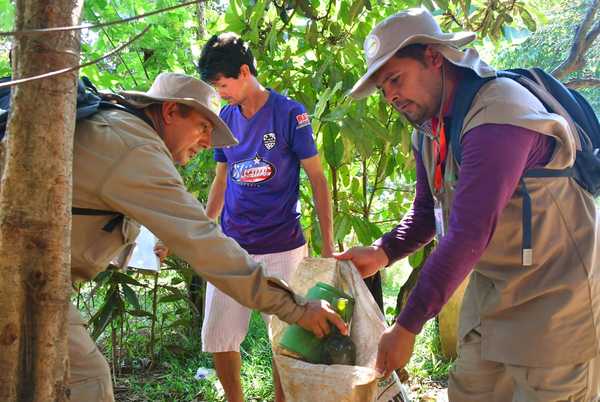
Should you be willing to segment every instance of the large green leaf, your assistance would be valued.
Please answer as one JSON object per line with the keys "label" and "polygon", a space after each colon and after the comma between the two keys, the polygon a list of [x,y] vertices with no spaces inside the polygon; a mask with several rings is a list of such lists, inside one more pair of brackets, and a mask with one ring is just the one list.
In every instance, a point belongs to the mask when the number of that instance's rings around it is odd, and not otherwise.
{"label": "large green leaf", "polygon": [[410,255],[408,260],[411,267],[416,268],[420,267],[423,262],[424,258],[424,249],[422,248]]}
{"label": "large green leaf", "polygon": [[122,310],[123,303],[118,293],[115,288],[112,288],[107,295],[105,300],[94,316],[91,317],[89,323],[93,328],[91,336],[95,340],[97,339],[114,317],[118,315]]}
{"label": "large green leaf", "polygon": [[537,25],[534,19],[529,12],[525,7],[519,7],[519,13],[526,27],[532,32],[536,31],[537,29]]}
{"label": "large green leaf", "polygon": [[100,272],[94,279],[94,280],[97,284],[101,286],[105,284],[111,279],[112,275],[115,271],[113,270],[107,270]]}
{"label": "large green leaf", "polygon": [[366,5],[364,0],[354,0],[348,14],[348,20],[349,22],[354,21],[354,19],[358,17],[358,16],[365,6]]}
{"label": "large green leaf", "polygon": [[360,155],[367,158],[371,156],[374,146],[372,137],[369,137],[369,132],[363,128],[362,123],[350,116],[347,116],[343,122],[341,133],[349,139],[354,144]]}
{"label": "large green leaf", "polygon": [[313,113],[313,118],[320,119],[323,114],[328,106],[331,99],[337,92],[341,88],[342,82],[337,82],[333,88],[328,88],[324,91],[317,95],[317,102],[315,108],[314,115]]}
{"label": "large green leaf", "polygon": [[323,149],[326,161],[331,167],[338,168],[341,164],[344,157],[344,145],[342,140],[339,136],[339,130],[331,125],[327,125],[323,130],[324,137],[323,138]]}
{"label": "large green leaf", "polygon": [[122,284],[121,287],[124,296],[126,301],[132,306],[133,306],[135,310],[141,310],[141,308],[137,295],[133,289],[128,285],[126,284]]}
{"label": "large green leaf", "polygon": [[169,303],[184,300],[187,298],[182,294],[180,293],[171,293],[171,294],[160,297],[158,301],[160,303]]}
{"label": "large green leaf", "polygon": [[334,240],[337,242],[343,242],[345,237],[349,234],[352,227],[352,222],[351,217],[347,214],[343,213],[339,214],[335,217],[334,224]]}
{"label": "large green leaf", "polygon": [[144,287],[144,285],[143,284],[132,277],[124,273],[116,271],[114,271],[111,280],[117,283],[134,285],[135,286],[139,286]]}
{"label": "large green leaf", "polygon": [[365,245],[369,245],[374,240],[374,236],[372,236],[372,232],[370,227],[367,221],[360,217],[352,217],[351,220],[353,228],[357,236],[359,243]]}

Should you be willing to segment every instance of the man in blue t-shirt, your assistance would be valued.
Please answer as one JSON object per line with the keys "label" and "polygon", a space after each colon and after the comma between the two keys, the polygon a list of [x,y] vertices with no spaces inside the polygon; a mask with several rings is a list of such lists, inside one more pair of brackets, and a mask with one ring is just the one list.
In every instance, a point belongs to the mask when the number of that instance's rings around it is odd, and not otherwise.
{"label": "man in blue t-shirt", "polygon": [[[240,37],[231,32],[212,37],[203,48],[198,67],[203,80],[212,84],[228,105],[221,110],[220,116],[227,124],[239,142],[237,147],[215,149],[216,173],[209,195],[206,210],[208,216],[215,220],[220,213],[223,232],[234,239],[257,260],[263,262],[267,273],[287,281],[306,254],[306,242],[300,225],[299,188],[300,166],[306,172],[311,185],[322,236],[321,255],[330,258],[333,252],[331,206],[328,188],[314,141],[309,118],[303,105],[261,85],[257,79],[252,53]],[[239,348],[246,335],[251,312],[208,283],[206,295],[205,316],[202,332],[203,351],[213,353],[215,368],[229,402],[243,402],[240,376],[241,362]],[[284,400],[273,364],[276,401]]]}

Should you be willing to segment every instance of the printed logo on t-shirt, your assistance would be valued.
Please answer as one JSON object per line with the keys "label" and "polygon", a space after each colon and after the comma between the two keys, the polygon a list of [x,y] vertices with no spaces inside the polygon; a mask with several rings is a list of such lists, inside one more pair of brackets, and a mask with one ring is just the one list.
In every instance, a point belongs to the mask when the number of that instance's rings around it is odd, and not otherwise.
{"label": "printed logo on t-shirt", "polygon": [[310,123],[310,121],[308,113],[301,113],[303,114],[296,115],[297,127],[296,126],[297,129],[305,127],[309,125]]}
{"label": "printed logo on t-shirt", "polygon": [[276,137],[275,133],[268,133],[263,135],[263,143],[264,145],[267,150],[271,150],[276,144]]}
{"label": "printed logo on t-shirt", "polygon": [[257,154],[254,158],[233,163],[231,170],[231,178],[237,183],[243,185],[250,185],[264,182],[272,178],[275,174],[275,166],[258,155]]}

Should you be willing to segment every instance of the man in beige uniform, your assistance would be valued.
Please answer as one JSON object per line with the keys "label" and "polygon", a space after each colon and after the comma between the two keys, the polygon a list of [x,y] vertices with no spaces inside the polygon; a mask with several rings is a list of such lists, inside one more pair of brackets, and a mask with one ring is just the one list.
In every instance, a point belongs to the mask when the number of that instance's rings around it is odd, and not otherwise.
{"label": "man in beige uniform", "polygon": [[[236,143],[229,129],[218,116],[219,100],[213,89],[203,82],[182,74],[166,73],[158,76],[148,92],[123,92],[120,102],[127,106],[128,111],[117,108],[102,110],[77,124],[75,135],[73,177],[72,277],[74,281],[91,279],[103,269],[136,238],[140,223],[147,227],[178,255],[185,259],[202,277],[247,307],[276,315],[286,322],[296,323],[322,337],[329,329],[328,320],[345,332],[344,322],[324,303],[302,302],[282,281],[264,276],[262,266],[252,260],[238,244],[222,234],[217,225],[206,217],[203,207],[186,189],[174,163],[184,164],[200,150],[213,146],[228,146]],[[84,321],[72,305],[69,312],[69,344],[71,400],[77,402],[110,402],[114,400],[108,364],[86,331]]]}
{"label": "man in beige uniform", "polygon": [[[433,317],[467,275],[471,274],[460,317],[458,358],[449,376],[450,401],[510,402],[551,401],[596,401],[600,396],[600,247],[595,199],[570,177],[521,177],[529,168],[565,169],[573,165],[579,137],[568,118],[547,112],[541,102],[527,88],[508,78],[495,78],[484,84],[473,100],[461,130],[462,160],[458,165],[445,129],[453,119],[452,104],[462,95],[457,88],[464,80],[496,76],[496,71],[479,59],[475,49],[458,50],[476,37],[471,33],[444,33],[427,10],[413,9],[393,15],[376,26],[364,42],[368,70],[350,92],[354,98],[364,97],[379,89],[384,97],[417,128],[413,140],[417,162],[417,193],[413,207],[402,223],[372,246],[354,248],[337,257],[352,260],[366,277],[430,241],[437,231],[439,243],[427,261],[403,311],[380,340],[377,366],[384,374],[409,362],[416,336],[426,320]],[[532,247],[526,247],[523,241],[525,185],[531,198]]]}

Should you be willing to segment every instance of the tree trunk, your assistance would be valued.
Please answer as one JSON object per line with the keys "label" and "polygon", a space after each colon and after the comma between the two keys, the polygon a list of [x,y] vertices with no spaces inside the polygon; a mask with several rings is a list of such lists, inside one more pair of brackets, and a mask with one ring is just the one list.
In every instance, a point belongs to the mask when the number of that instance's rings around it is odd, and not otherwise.
{"label": "tree trunk", "polygon": [[[70,291],[70,241],[73,131],[75,122],[76,72],[50,78],[28,82],[13,88],[12,109],[7,131],[6,162],[0,189],[0,315],[0,401],[38,402],[67,401],[67,354],[66,315]],[[14,43],[13,76],[19,78],[32,76],[79,64],[80,37],[78,30],[67,32],[17,36]],[[52,1],[16,0],[16,30],[75,25],[79,23],[83,0],[56,0]]]}
{"label": "tree trunk", "polygon": [[204,41],[206,35],[206,31],[205,8],[206,6],[205,1],[207,0],[197,0],[197,20],[198,24],[197,29],[197,39],[200,41]]}
{"label": "tree trunk", "polygon": [[[568,75],[585,67],[586,63],[585,57],[590,48],[600,34],[600,19],[595,18],[596,13],[600,13],[600,0],[591,0],[587,11],[580,24],[576,27],[574,37],[568,57],[557,67],[552,71],[552,75],[559,80],[565,79]],[[588,86],[579,86],[583,88]]]}

